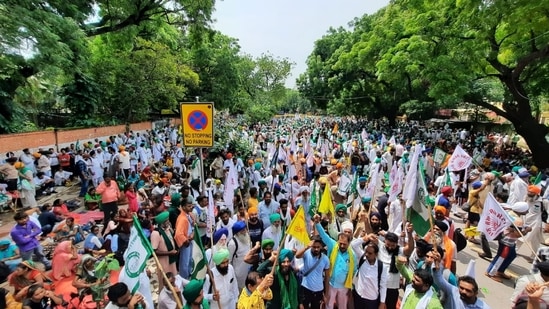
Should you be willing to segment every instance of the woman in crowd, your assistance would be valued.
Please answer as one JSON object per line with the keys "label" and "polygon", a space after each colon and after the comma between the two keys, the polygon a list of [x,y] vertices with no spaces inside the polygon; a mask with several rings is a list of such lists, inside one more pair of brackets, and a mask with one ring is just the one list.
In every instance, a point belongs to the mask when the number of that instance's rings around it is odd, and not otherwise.
{"label": "woman in crowd", "polygon": [[61,242],[57,245],[54,251],[52,261],[52,278],[56,281],[60,280],[64,278],[70,277],[74,274],[76,266],[80,263],[81,259],[80,255],[78,254],[77,249],[70,240]]}
{"label": "woman in crowd", "polygon": [[17,266],[15,270],[8,278],[9,285],[14,288],[14,293],[16,301],[20,301],[25,298],[26,291],[23,289],[33,284],[38,283],[42,284],[52,280],[49,280],[43,273],[43,272],[38,269],[38,265],[32,261],[28,260],[29,261],[24,261]]}
{"label": "woman in crowd", "polygon": [[13,165],[18,171],[21,185],[20,194],[22,205],[24,207],[37,207],[37,203],[35,198],[36,192],[33,177],[33,171],[29,168],[25,166],[22,162],[17,162]]}

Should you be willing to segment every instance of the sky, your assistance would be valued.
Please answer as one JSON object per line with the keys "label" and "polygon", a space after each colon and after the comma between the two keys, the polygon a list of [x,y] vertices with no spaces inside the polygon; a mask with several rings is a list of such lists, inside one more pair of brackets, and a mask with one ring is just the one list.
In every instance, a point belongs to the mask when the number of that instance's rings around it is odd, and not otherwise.
{"label": "sky", "polygon": [[295,63],[290,76],[286,82],[287,87],[294,88],[296,78],[302,73],[306,71],[306,59],[313,49],[315,41],[322,37],[330,27],[336,28],[342,26],[348,28],[348,22],[365,14],[371,14],[388,4],[389,0],[257,0],[217,0],[216,7],[214,28],[231,37],[238,39],[242,52],[256,56],[268,52],[277,57],[288,58]]}

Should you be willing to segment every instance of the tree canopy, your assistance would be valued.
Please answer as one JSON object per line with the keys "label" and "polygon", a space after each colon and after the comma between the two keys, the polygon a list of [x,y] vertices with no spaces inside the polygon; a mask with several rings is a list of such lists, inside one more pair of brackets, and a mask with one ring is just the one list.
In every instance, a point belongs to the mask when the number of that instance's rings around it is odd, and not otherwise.
{"label": "tree canopy", "polygon": [[215,102],[217,108],[246,114],[251,121],[265,120],[283,108],[290,106],[288,90],[283,86],[294,63],[267,53],[255,58],[242,52],[237,38],[232,38],[211,29],[215,0],[112,0],[106,1],[6,0],[0,6],[0,133],[31,130],[46,126],[93,126],[145,120],[164,109],[178,111],[180,102],[191,101],[198,95],[202,101]]}
{"label": "tree canopy", "polygon": [[473,104],[492,111],[513,123],[517,132],[525,138],[538,165],[549,167],[549,159],[543,154],[549,150],[545,137],[548,132],[546,125],[537,124],[536,115],[542,97],[547,96],[547,89],[549,61],[549,1],[508,0],[496,1],[474,0],[470,1],[440,0],[432,1],[410,0],[396,0],[374,14],[355,19],[350,25],[352,29],[330,29],[325,36],[317,41],[309,58],[307,71],[298,79],[298,86],[303,96],[312,99],[316,105],[343,114],[348,113],[366,115],[372,117],[384,116],[392,121],[399,112],[417,119],[425,119],[433,116],[434,111],[442,107],[454,107],[461,104]]}

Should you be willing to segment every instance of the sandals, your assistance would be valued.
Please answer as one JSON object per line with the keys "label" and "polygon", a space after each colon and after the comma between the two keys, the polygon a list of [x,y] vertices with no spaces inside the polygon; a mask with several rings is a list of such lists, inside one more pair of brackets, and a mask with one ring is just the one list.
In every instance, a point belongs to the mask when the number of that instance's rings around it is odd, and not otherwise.
{"label": "sandals", "polygon": [[502,278],[497,275],[495,275],[493,276],[488,273],[485,273],[485,277],[486,276],[493,280],[497,282],[502,283]]}

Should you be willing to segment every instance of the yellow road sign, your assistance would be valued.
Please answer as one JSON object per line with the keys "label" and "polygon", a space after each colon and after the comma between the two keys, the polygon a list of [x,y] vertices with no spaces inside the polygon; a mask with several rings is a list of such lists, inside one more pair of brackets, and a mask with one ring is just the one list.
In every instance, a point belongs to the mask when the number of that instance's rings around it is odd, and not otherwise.
{"label": "yellow road sign", "polygon": [[182,135],[183,145],[187,147],[213,147],[214,141],[214,132],[213,127],[214,103],[190,103],[181,103],[181,117],[183,130]]}

